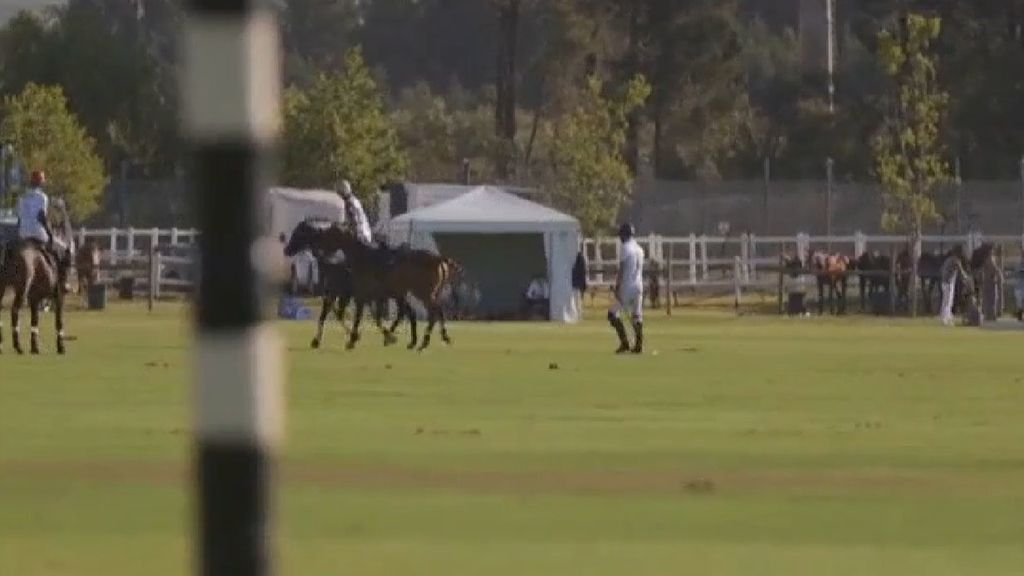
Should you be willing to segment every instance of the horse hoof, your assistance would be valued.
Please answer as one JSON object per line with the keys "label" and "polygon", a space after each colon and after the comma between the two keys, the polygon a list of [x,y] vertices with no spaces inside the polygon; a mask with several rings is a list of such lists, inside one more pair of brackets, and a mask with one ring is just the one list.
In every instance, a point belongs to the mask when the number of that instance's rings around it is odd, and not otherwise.
{"label": "horse hoof", "polygon": [[64,346],[60,344],[57,348],[57,354],[60,355],[64,355],[66,354],[66,350]]}
{"label": "horse hoof", "polygon": [[407,350],[409,350],[411,351],[416,349],[417,345],[418,344],[414,341],[407,345]]}
{"label": "horse hoof", "polygon": [[40,353],[40,352],[38,348],[32,348],[30,351],[31,355],[39,355]]}
{"label": "horse hoof", "polygon": [[319,349],[320,347],[320,341],[316,339],[313,339],[311,343],[311,348],[315,349]]}

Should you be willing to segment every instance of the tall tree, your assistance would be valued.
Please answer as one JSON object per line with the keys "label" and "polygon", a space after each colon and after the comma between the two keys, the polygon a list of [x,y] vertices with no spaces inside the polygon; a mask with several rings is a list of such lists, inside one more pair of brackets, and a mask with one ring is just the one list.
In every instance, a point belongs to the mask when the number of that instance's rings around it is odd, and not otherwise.
{"label": "tall tree", "polygon": [[[883,226],[908,233],[916,247],[924,225],[939,218],[935,198],[939,186],[949,181],[949,170],[942,138],[948,97],[938,84],[936,58],[932,46],[941,32],[941,19],[910,13],[901,18],[895,31],[884,31],[879,35],[878,50],[879,62],[891,80],[884,124],[874,141],[874,151],[877,174],[883,189],[884,205]],[[912,310],[916,311],[916,289],[912,297]],[[918,254],[913,255],[915,279]]]}
{"label": "tall tree", "polygon": [[384,108],[381,93],[367,67],[360,50],[354,49],[347,54],[341,72],[333,75],[321,74],[307,91],[289,90],[285,103],[284,181],[295,186],[332,188],[342,179],[350,180],[358,194],[368,201],[383,184],[403,176],[407,160],[400,150],[396,133]]}
{"label": "tall tree", "polygon": [[85,218],[94,213],[99,204],[99,199],[107,182],[102,163],[95,150],[95,143],[68,108],[68,103],[61,88],[56,86],[41,86],[29,82],[19,95],[5,97],[3,105],[3,119],[0,125],[0,140],[12,141],[25,167],[46,170],[52,194],[66,198],[71,217],[78,219]]}
{"label": "tall tree", "polygon": [[650,86],[643,77],[638,77],[629,83],[621,96],[611,97],[604,95],[602,81],[593,75],[588,81],[575,108],[554,124],[551,148],[551,170],[549,188],[552,192],[555,203],[578,218],[586,234],[597,234],[611,229],[630,195],[633,180],[623,154],[629,115],[643,104],[650,93]]}

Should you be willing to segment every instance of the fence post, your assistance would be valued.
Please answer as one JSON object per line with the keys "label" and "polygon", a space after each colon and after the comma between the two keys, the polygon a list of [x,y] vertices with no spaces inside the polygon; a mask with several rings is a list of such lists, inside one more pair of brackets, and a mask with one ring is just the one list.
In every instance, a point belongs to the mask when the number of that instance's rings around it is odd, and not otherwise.
{"label": "fence post", "polygon": [[707,235],[702,234],[700,238],[700,249],[701,271],[701,278],[706,281],[709,277],[708,253],[707,248]]}
{"label": "fence post", "polygon": [[748,237],[748,248],[746,264],[746,278],[748,282],[753,278],[756,279],[757,275],[757,261],[758,257],[757,240],[755,233],[750,233]]}
{"label": "fence post", "polygon": [[697,282],[697,243],[695,234],[691,232],[689,239],[689,279],[691,286],[695,286]]}
{"label": "fence post", "polygon": [[855,234],[855,257],[860,258],[867,250],[867,243],[865,235],[861,231],[857,230]]}
{"label": "fence post", "polygon": [[808,234],[802,232],[797,234],[797,256],[801,263],[806,262],[810,248],[810,239]]}
{"label": "fence post", "polygon": [[778,270],[778,306],[779,314],[782,315],[785,313],[784,306],[784,300],[785,282],[784,278],[785,262],[785,258],[784,251],[780,251],[778,257],[779,257]]}
{"label": "fence post", "polygon": [[110,228],[109,232],[110,246],[110,264],[115,266],[118,262],[117,253],[117,238],[118,232],[116,228]]}
{"label": "fence post", "polygon": [[666,269],[667,278],[666,279],[667,289],[666,293],[667,301],[667,314],[670,318],[673,313],[674,287],[673,286],[673,269],[674,247],[674,242],[669,241],[667,250]]}
{"label": "fence post", "polygon": [[159,229],[154,227],[150,231],[150,246],[159,246],[159,239],[160,233]]}
{"label": "fence post", "polygon": [[78,247],[84,246],[86,237],[86,227],[81,227],[78,232]]}
{"label": "fence post", "polygon": [[149,274],[148,305],[148,311],[153,312],[154,304],[156,297],[156,293],[158,282],[158,277],[156,269],[157,265],[156,252],[156,246],[151,244],[148,251],[148,270]]}
{"label": "fence post", "polygon": [[170,243],[174,246],[178,245],[179,241],[179,231],[176,227],[172,227],[171,230]]}
{"label": "fence post", "polygon": [[734,300],[734,308],[737,313],[739,312],[740,302],[742,294],[741,293],[741,258],[738,256],[734,256],[733,269]]}

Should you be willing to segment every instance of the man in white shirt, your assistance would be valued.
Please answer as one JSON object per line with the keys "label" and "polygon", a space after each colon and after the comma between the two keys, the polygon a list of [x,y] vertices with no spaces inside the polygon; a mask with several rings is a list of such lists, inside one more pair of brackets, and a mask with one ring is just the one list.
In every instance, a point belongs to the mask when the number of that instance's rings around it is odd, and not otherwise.
{"label": "man in white shirt", "polygon": [[349,182],[345,180],[341,184],[339,193],[344,202],[345,206],[346,219],[360,242],[368,246],[372,246],[372,231],[368,219],[361,203],[355,195]]}
{"label": "man in white shirt", "polygon": [[[643,250],[635,240],[635,232],[631,224],[623,224],[618,231],[621,244],[619,267],[614,290],[615,299],[608,313],[608,319],[619,339],[620,345],[615,353],[621,354],[630,352],[640,355],[643,351],[643,323],[642,314],[643,292],[643,264],[645,256]],[[629,313],[636,338],[634,345],[631,349],[621,316],[623,312]]]}

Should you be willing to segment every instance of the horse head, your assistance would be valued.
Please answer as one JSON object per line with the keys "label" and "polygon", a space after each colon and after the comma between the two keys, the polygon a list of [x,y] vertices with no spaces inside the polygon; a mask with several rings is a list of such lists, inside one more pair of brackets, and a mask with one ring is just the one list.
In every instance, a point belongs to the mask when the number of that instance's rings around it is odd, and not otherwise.
{"label": "horse head", "polygon": [[290,258],[301,252],[309,250],[315,253],[325,253],[334,250],[328,250],[327,244],[328,240],[327,232],[335,225],[327,220],[308,219],[299,223],[292,232],[284,249],[284,254]]}

